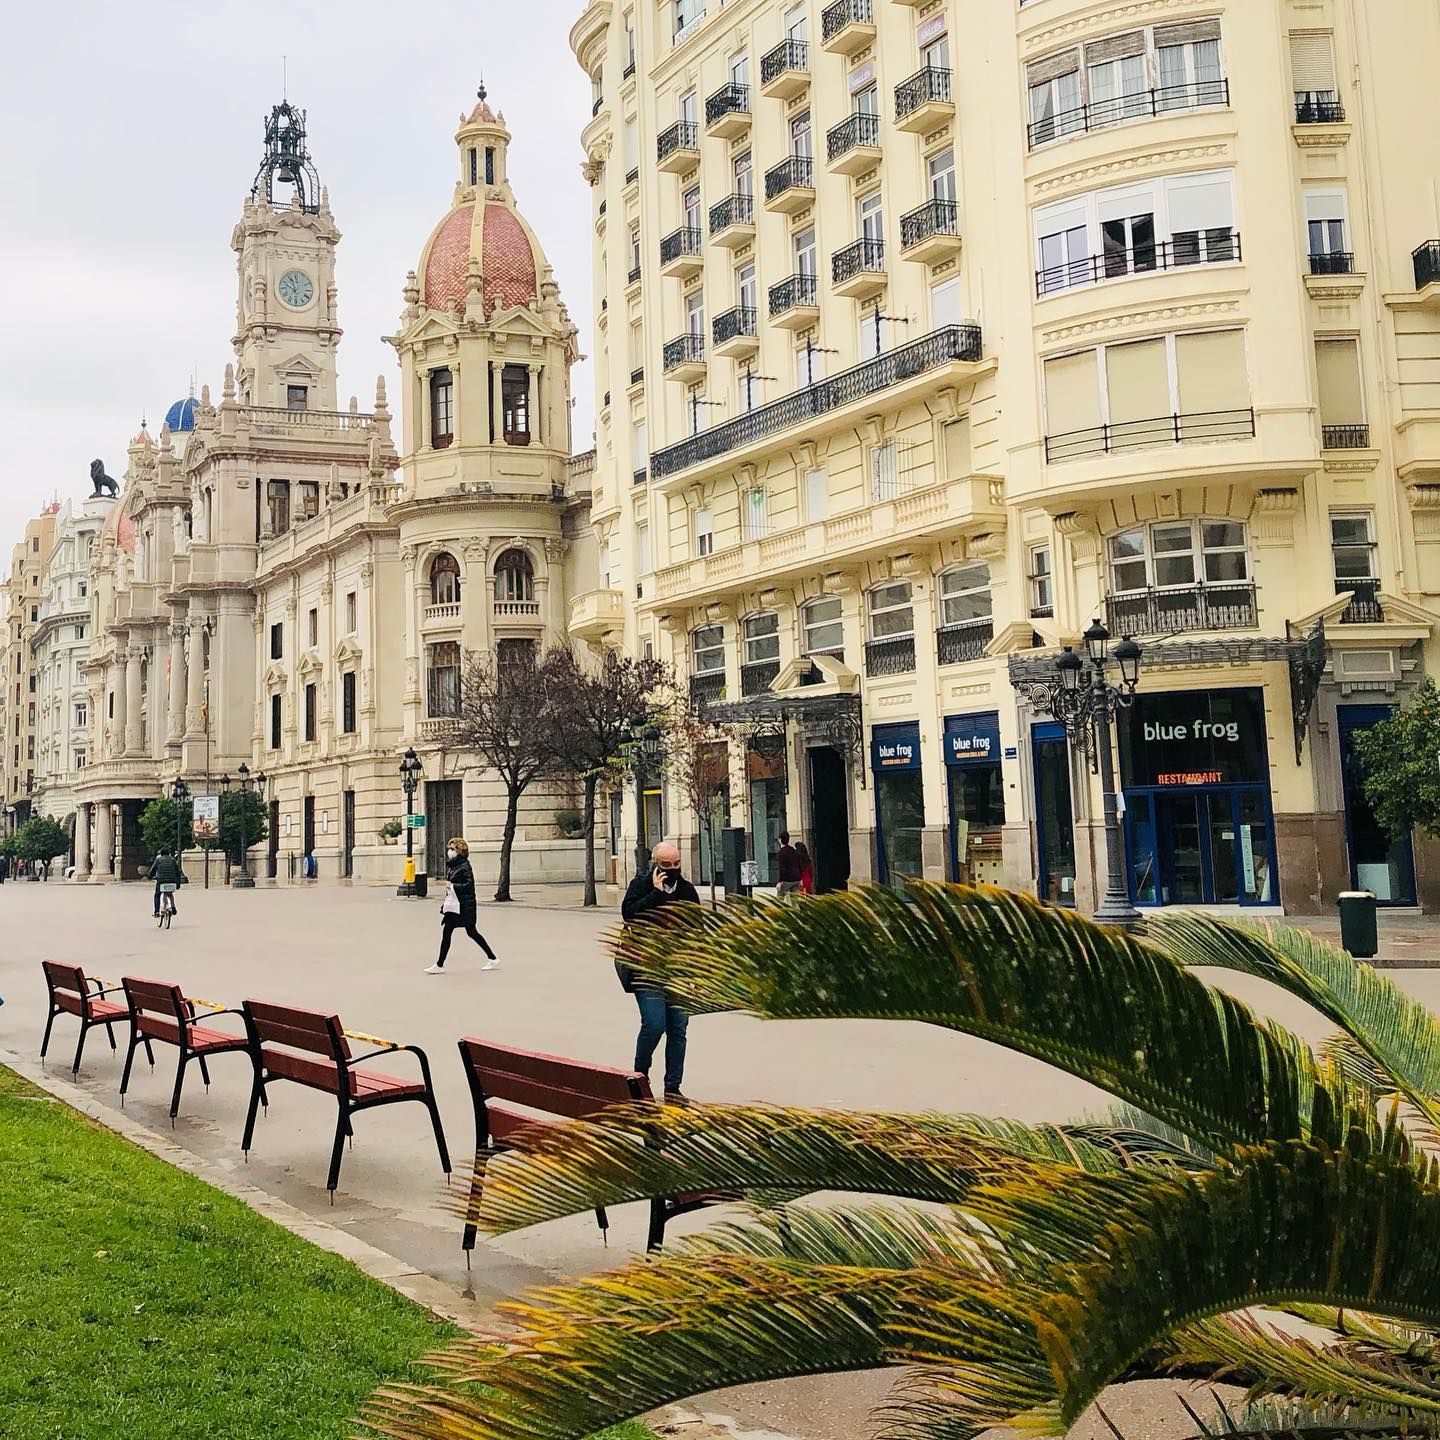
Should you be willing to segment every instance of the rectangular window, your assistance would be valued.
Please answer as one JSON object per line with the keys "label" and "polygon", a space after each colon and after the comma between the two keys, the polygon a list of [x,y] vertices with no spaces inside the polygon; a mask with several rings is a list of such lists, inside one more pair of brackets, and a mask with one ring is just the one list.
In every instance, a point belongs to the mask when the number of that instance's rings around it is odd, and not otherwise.
{"label": "rectangular window", "polygon": [[908,581],[898,581],[876,587],[869,592],[867,598],[869,637],[872,641],[899,639],[914,635],[914,617],[911,586]]}
{"label": "rectangular window", "polygon": [[278,660],[283,658],[283,622],[275,622],[270,627],[270,641],[269,652],[271,660]]}
{"label": "rectangular window", "polygon": [[1086,47],[1089,128],[1097,128],[1150,112],[1144,31],[1135,31],[1094,42]]}
{"label": "rectangular window", "polygon": [[1325,339],[1316,341],[1316,349],[1320,416],[1322,425],[1325,429],[1362,427],[1366,421],[1360,368],[1358,342],[1352,339]]}
{"label": "rectangular window", "polygon": [[1182,334],[1175,336],[1176,387],[1179,413],[1187,416],[1210,415],[1248,409],[1251,405],[1244,334],[1240,329]]}
{"label": "rectangular window", "polygon": [[1052,437],[1096,430],[1101,424],[1098,353],[1093,350],[1044,360],[1046,434]]}
{"label": "rectangular window", "polygon": [[817,257],[815,232],[813,227],[796,233],[793,238],[794,269],[796,274],[813,278],[816,274]]}
{"label": "rectangular window", "polygon": [[270,480],[267,485],[268,515],[271,535],[277,536],[286,533],[290,527],[289,490],[289,482],[284,480]]}
{"label": "rectangular window", "polygon": [[1347,196],[1343,190],[1312,190],[1305,191],[1305,207],[1308,251],[1314,270],[1317,257],[1323,260],[1347,252],[1348,214]]}
{"label": "rectangular window", "polygon": [[713,553],[714,543],[713,522],[712,513],[708,507],[698,507],[694,513],[695,552],[697,556],[705,556]]}
{"label": "rectangular window", "polygon": [[1112,428],[1111,445],[1118,449],[1134,443],[1154,443],[1154,422],[1172,414],[1166,338],[1157,338],[1106,347],[1105,355],[1109,422]]}
{"label": "rectangular window", "polygon": [[957,191],[954,154],[953,148],[947,148],[928,159],[927,166],[931,198],[940,201],[954,203],[957,199]]}
{"label": "rectangular window", "polygon": [[648,448],[646,422],[643,418],[632,421],[631,434],[632,469],[638,475],[648,467]]}
{"label": "rectangular window", "polygon": [[941,620],[943,626],[962,625],[991,618],[992,612],[992,601],[989,565],[983,561],[973,561],[955,567],[940,576]]}
{"label": "rectangular window", "polygon": [[878,503],[896,498],[898,494],[898,474],[895,442],[889,441],[873,448],[870,455],[871,465],[871,501]]}
{"label": "rectangular window", "polygon": [[626,120],[625,128],[624,151],[626,170],[627,175],[638,168],[639,162],[639,149],[638,120],[635,116]]}
{"label": "rectangular window", "polygon": [[691,634],[692,675],[723,673],[725,668],[724,629],[723,625],[711,625],[697,628]]}
{"label": "rectangular window", "polygon": [[1331,513],[1332,556],[1336,592],[1355,588],[1355,582],[1373,580],[1377,575],[1374,518],[1371,512]]}
{"label": "rectangular window", "polygon": [[815,468],[806,472],[804,479],[804,509],[805,519],[811,523],[824,520],[828,513],[828,474],[824,468]]}
{"label": "rectangular window", "polygon": [[749,82],[748,61],[748,55],[745,51],[732,56],[729,62],[730,82],[737,86],[748,87]]}
{"label": "rectangular window", "polygon": [[1031,546],[1028,556],[1028,581],[1030,612],[1031,618],[1045,618],[1053,616],[1054,594],[1050,544]]}
{"label": "rectangular window", "polygon": [[468,150],[469,185],[476,186],[479,182],[479,176],[478,153],[477,148],[472,146]]}
{"label": "rectangular window", "polygon": [[[641,267],[641,231],[638,224],[631,227],[629,233],[629,245],[630,249],[629,266],[629,274],[633,276]],[[638,356],[640,347],[632,347],[632,358]]]}
{"label": "rectangular window", "polygon": [[689,335],[703,337],[705,325],[704,291],[696,291],[685,298],[686,331]]}
{"label": "rectangular window", "polygon": [[683,224],[688,230],[697,231],[701,228],[701,193],[698,185],[685,190],[682,198]]}
{"label": "rectangular window", "polygon": [[790,124],[791,153],[795,158],[808,159],[813,157],[813,140],[811,114],[808,110],[792,118]]}
{"label": "rectangular window", "polygon": [[356,671],[345,671],[342,677],[342,732],[348,734],[354,734],[357,730],[357,692]]}
{"label": "rectangular window", "polygon": [[353,636],[357,631],[357,593],[352,591],[346,594],[346,633]]}
{"label": "rectangular window", "polygon": [[319,483],[311,481],[300,481],[298,485],[299,520],[303,521],[318,517],[320,506]]}
{"label": "rectangular window", "polygon": [[746,618],[742,625],[743,648],[742,663],[746,665],[767,664],[778,660],[780,651],[779,628],[779,617],[777,613],[768,612]]}
{"label": "rectangular window", "polygon": [[648,523],[638,523],[635,528],[636,563],[637,574],[641,576],[648,575],[652,569],[650,530]]}
{"label": "rectangular window", "polygon": [[291,411],[305,411],[308,407],[308,387],[303,385],[287,385],[287,409]]}
{"label": "rectangular window", "polygon": [[318,644],[318,609],[313,607],[308,611],[307,628],[309,646],[313,648]]}
{"label": "rectangular window", "polygon": [[931,301],[931,329],[960,325],[962,321],[962,310],[960,281],[957,277],[933,284],[930,291]]}
{"label": "rectangular window", "polygon": [[525,365],[504,365],[502,372],[502,399],[504,438],[508,445],[529,445],[531,436],[530,405],[530,372]]}
{"label": "rectangular window", "polygon": [[1332,34],[1327,33],[1292,33],[1289,37],[1293,84],[1298,115],[1304,115],[1304,105],[1338,99]]}
{"label": "rectangular window", "polygon": [[448,641],[430,645],[427,652],[427,715],[432,718],[453,718],[459,714],[460,698],[460,648],[458,642]]}
{"label": "rectangular window", "polygon": [[970,419],[968,414],[953,421],[945,423],[942,428],[943,479],[954,479],[973,473]]}
{"label": "rectangular window", "polygon": [[1036,145],[1084,130],[1085,118],[1081,103],[1080,57],[1078,50],[1071,50],[1035,63],[1027,69],[1031,144]]}
{"label": "rectangular window", "polygon": [[444,368],[430,372],[430,400],[431,448],[446,448],[453,442],[453,377],[450,369]]}
{"label": "rectangular window", "polygon": [[806,9],[804,5],[797,5],[786,11],[784,18],[786,38],[792,41],[805,42],[808,34]]}
{"label": "rectangular window", "polygon": [[277,693],[270,696],[270,748],[277,751],[281,745],[283,700],[281,695]]}
{"label": "rectangular window", "polygon": [[317,737],[317,685],[309,682],[304,689],[304,738],[306,742],[314,742]]}
{"label": "rectangular window", "polygon": [[765,538],[768,532],[766,505],[766,495],[763,488],[755,487],[746,492],[744,498],[744,516],[745,538],[752,541]]}
{"label": "rectangular window", "polygon": [[859,238],[874,242],[882,242],[884,238],[884,220],[882,192],[876,189],[857,200],[857,218]]}
{"label": "rectangular window", "polygon": [[74,711],[74,724],[75,728],[84,728],[88,722],[88,709],[86,704],[82,702],[75,704]]}
{"label": "rectangular window", "polygon": [[735,157],[732,163],[733,193],[748,197],[753,195],[753,173],[751,151],[745,151]]}

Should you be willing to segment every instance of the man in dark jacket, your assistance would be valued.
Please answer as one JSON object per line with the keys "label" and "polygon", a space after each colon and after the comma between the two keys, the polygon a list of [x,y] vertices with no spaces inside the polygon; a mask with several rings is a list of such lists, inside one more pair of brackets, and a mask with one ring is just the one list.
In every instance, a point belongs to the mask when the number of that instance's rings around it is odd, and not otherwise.
{"label": "man in dark jacket", "polygon": [[802,871],[798,853],[791,843],[791,838],[789,832],[782,832],[779,837],[781,843],[777,853],[776,861],[777,895],[782,897],[799,891]]}
{"label": "man in dark jacket", "polygon": [[[162,850],[154,859],[148,873],[155,883],[154,896],[154,916],[159,918],[162,886],[168,884],[178,886],[181,880],[181,869],[179,861],[168,848]],[[173,913],[178,916],[178,906]]]}
{"label": "man in dark jacket", "polygon": [[[641,1018],[633,1069],[648,1076],[655,1051],[662,1035],[666,1038],[664,1096],[668,1102],[683,1102],[682,1084],[689,1016],[663,989],[639,977],[632,968],[616,962],[622,986],[635,997]],[[634,877],[621,904],[622,919],[629,925],[640,923],[666,905],[676,903],[700,903],[696,887],[682,876],[678,846],[665,840],[653,849],[651,869]]]}

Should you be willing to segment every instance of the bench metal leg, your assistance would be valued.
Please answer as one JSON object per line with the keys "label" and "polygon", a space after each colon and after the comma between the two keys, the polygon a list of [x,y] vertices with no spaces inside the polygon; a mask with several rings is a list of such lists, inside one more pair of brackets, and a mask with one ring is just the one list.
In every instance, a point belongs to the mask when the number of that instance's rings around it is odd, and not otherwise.
{"label": "bench metal leg", "polygon": [[477,1147],[466,1214],[467,1219],[462,1238],[462,1248],[466,1253],[467,1269],[469,1265],[470,1253],[475,1247],[478,1229],[476,1218],[478,1214],[483,1192],[484,1173],[489,1156],[488,1148]]}
{"label": "bench metal leg", "polygon": [[207,1089],[210,1087],[211,1081],[207,1066],[205,1057],[202,1053],[195,1056],[199,1064],[203,1082]]}
{"label": "bench metal leg", "polygon": [[178,1113],[187,1063],[191,1057],[190,1053],[182,1050],[179,1056],[170,1109],[170,1117],[173,1130]]}
{"label": "bench metal leg", "polygon": [[58,1007],[51,1006],[41,1045],[40,1056],[43,1062],[46,1056],[55,1018],[61,1013]]}
{"label": "bench metal leg", "polygon": [[133,1025],[119,1090],[122,1106],[128,1089],[135,1053],[143,1039],[148,1046],[148,1038],[137,1035]]}
{"label": "bench metal leg", "polygon": [[666,1221],[665,1201],[659,1197],[651,1200],[650,1222],[647,1240],[647,1252],[658,1252],[663,1246]]}
{"label": "bench metal leg", "polygon": [[146,1052],[149,1065],[153,1070],[155,1064],[155,1060],[152,1046],[149,1036],[143,1037],[143,1042]]}
{"label": "bench metal leg", "polygon": [[113,1022],[107,1022],[105,1027],[110,1046],[113,1052],[118,1050],[113,1028]]}
{"label": "bench metal leg", "polygon": [[72,1067],[72,1077],[77,1076],[89,1027],[82,1018],[80,1025],[80,1031]]}
{"label": "bench metal leg", "polygon": [[350,1129],[349,1117],[343,1105],[339,1112],[331,1158],[327,1186],[333,1205],[333,1195],[338,1183],[338,1179],[343,1156],[345,1138]]}
{"label": "bench metal leg", "polygon": [[594,1212],[598,1226],[601,1232],[604,1244],[608,1247],[608,1230],[609,1226],[607,1213],[605,1207],[597,1207]]}
{"label": "bench metal leg", "polygon": [[264,1093],[264,1087],[260,1072],[257,1068],[254,1076],[244,1132],[242,1140],[242,1150],[248,1157],[248,1151],[251,1147],[257,1112]]}
{"label": "bench metal leg", "polygon": [[442,1169],[447,1177],[451,1174],[452,1167],[435,1098],[433,1092],[428,1092],[425,1103],[430,1115]]}

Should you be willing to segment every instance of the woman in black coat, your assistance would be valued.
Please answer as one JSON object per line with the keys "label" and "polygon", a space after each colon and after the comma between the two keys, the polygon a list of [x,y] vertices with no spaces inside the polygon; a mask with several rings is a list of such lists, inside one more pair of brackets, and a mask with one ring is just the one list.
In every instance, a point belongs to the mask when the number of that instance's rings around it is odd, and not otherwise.
{"label": "woman in black coat", "polygon": [[468,844],[463,838],[455,837],[447,843],[447,877],[449,888],[441,909],[442,937],[437,962],[425,970],[426,974],[442,974],[454,931],[461,929],[483,950],[488,958],[481,970],[494,970],[500,962],[486,940],[476,929],[477,907],[474,876],[468,857]]}

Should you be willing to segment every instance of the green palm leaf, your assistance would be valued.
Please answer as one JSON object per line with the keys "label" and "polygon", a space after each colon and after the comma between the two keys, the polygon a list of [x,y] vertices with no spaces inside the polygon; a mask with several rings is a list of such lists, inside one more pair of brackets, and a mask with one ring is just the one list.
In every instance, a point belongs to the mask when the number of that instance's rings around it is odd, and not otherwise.
{"label": "green palm leaf", "polygon": [[916,884],[902,898],[889,890],[871,889],[714,917],[695,907],[671,907],[661,924],[633,927],[626,939],[627,958],[697,1009],[744,1009],[769,1018],[880,1018],[924,1020],[992,1040],[1083,1078],[1191,1135],[1218,1144],[1298,1137],[1312,1131],[1338,1141],[1335,1110],[1340,1098],[1300,1040],[1258,1022],[1247,1006],[1207,986],[1161,951],[1133,937],[1007,892]]}
{"label": "green palm leaf", "polygon": [[1418,1440],[1437,1433],[1434,1426],[1410,1416],[1358,1404],[1350,1405],[1315,1404],[1301,1400],[1269,1398],[1234,1410],[1217,1397],[1218,1416],[1207,1421],[1181,1396],[1181,1402],[1197,1425],[1198,1435],[1206,1440],[1352,1440],[1386,1440],[1390,1437],[1411,1436]]}

